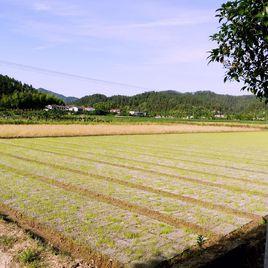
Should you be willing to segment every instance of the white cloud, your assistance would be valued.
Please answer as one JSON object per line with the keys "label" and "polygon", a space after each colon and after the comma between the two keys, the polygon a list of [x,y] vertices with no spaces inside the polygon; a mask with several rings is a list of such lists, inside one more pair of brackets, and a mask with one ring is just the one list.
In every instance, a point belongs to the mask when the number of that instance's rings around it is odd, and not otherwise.
{"label": "white cloud", "polygon": [[71,16],[69,17],[76,16],[85,15],[84,11],[83,9],[78,6],[80,5],[75,4],[75,1],[71,1],[65,0],[66,1],[58,0],[8,0],[17,6],[23,8],[34,11],[35,12],[41,13],[46,13],[52,15],[66,17]]}
{"label": "white cloud", "polygon": [[[23,17],[17,17],[16,31],[29,36],[34,37],[39,41],[40,45],[34,47],[35,50],[44,50],[64,44],[72,44],[78,48],[89,51],[96,51],[100,49],[99,44],[106,44],[101,48],[112,55],[118,55],[124,51],[127,57],[131,58],[132,51],[134,47],[140,49],[134,53],[140,56],[135,59],[144,65],[162,65],[184,63],[198,61],[202,60],[206,58],[206,52],[198,42],[198,38],[194,37],[190,38],[194,44],[189,44],[185,39],[189,38],[185,32],[187,28],[191,29],[193,27],[213,21],[213,11],[205,9],[201,10],[175,8],[158,6],[157,4],[151,5],[151,9],[142,10],[142,4],[140,4],[141,13],[136,9],[136,14],[131,19],[124,15],[118,16],[106,16],[105,12],[92,7],[92,3],[82,5],[82,1],[42,0],[36,0],[22,1],[19,3],[36,12],[43,12],[46,16],[39,17],[33,16]],[[60,17],[55,19],[55,15]]]}
{"label": "white cloud", "polygon": [[47,11],[51,10],[51,7],[48,3],[44,2],[36,2],[34,3],[33,4],[33,9],[37,11]]}

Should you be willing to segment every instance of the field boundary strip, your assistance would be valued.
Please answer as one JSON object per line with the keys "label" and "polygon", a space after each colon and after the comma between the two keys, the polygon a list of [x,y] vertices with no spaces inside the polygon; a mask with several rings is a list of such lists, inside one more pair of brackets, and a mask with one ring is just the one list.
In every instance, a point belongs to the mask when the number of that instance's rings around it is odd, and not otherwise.
{"label": "field boundary strip", "polygon": [[12,168],[8,167],[10,172],[24,176],[28,176],[34,179],[45,183],[49,185],[52,185],[70,192],[81,194],[91,199],[124,209],[125,210],[139,214],[158,221],[163,222],[177,228],[189,228],[195,233],[203,235],[212,239],[220,237],[221,235],[210,230],[193,223],[159,212],[155,210],[144,207],[116,198],[100,193],[83,188],[76,186],[72,184],[61,182],[55,179],[52,179],[47,177],[34,174],[19,172]]}
{"label": "field boundary strip", "polygon": [[[230,169],[255,173],[264,174],[268,174],[268,172],[255,170],[243,168],[240,168],[226,165],[222,165],[214,163],[210,163],[201,161],[185,159],[177,158],[173,158],[169,156],[159,156],[158,154],[157,158],[175,161],[180,161],[188,163],[199,164],[207,166],[213,166]],[[123,151],[123,149],[113,148],[105,148],[105,150],[110,152],[112,151],[117,152],[121,152],[123,153],[127,151],[129,152],[136,153],[132,151],[134,150],[128,150],[126,147]],[[155,154],[142,151],[141,155],[148,156],[150,156],[156,158]],[[74,146],[81,146],[80,144],[67,142],[64,141],[64,144],[68,144]],[[72,150],[80,152],[89,153],[91,152],[87,151],[83,151],[80,149],[75,149],[77,148],[73,149]],[[53,143],[58,145],[60,144],[56,141],[48,140],[47,142]],[[64,148],[69,150],[69,148],[61,147]],[[95,142],[94,140],[93,144]]]}
{"label": "field boundary strip", "polygon": [[[223,188],[231,191],[238,192],[248,194],[256,195],[264,197],[268,197],[268,193],[265,193],[254,190],[247,190],[245,193],[245,190],[239,187],[216,183],[213,182],[203,181],[196,179],[179,176],[164,174],[164,176],[169,177],[175,179],[186,181],[191,183],[214,187],[222,189]],[[55,164],[44,162],[37,160],[19,156],[8,153],[1,151],[0,152],[1,154],[18,159],[22,160],[36,163],[49,166],[60,169],[61,170],[65,170],[73,173],[85,175],[100,176],[96,174],[95,175],[88,172],[84,172],[80,170],[70,168]],[[159,174],[158,172],[150,171],[146,171],[153,174]]]}
{"label": "field boundary strip", "polygon": [[111,257],[94,251],[86,245],[75,242],[74,240],[63,235],[59,232],[52,228],[47,225],[41,223],[36,219],[26,215],[15,209],[1,202],[0,203],[0,213],[9,217],[16,222],[17,222],[20,227],[26,230],[30,230],[39,236],[50,242],[54,247],[58,248],[64,252],[69,252],[73,257],[82,258],[86,261],[95,265],[100,268],[114,268],[123,267],[123,265],[116,260],[111,259]]}
{"label": "field boundary strip", "polygon": [[[74,159],[76,159],[104,164],[112,166],[117,167],[123,168],[131,170],[136,170],[153,174],[155,174],[163,176],[176,178],[183,179],[189,179],[199,181],[201,182],[201,180],[194,179],[184,176],[179,176],[168,173],[158,171],[150,169],[138,167],[133,167],[128,165],[112,163],[108,161],[100,160],[87,157],[77,156],[75,156],[71,154],[69,154],[47,150],[35,148],[22,145],[17,145],[10,143],[6,143],[0,142],[0,143],[13,146],[32,150],[42,152],[48,153],[56,155],[71,157]],[[171,167],[171,168],[190,172],[194,173],[207,175],[212,176],[216,176],[236,181],[240,181],[256,185],[258,186],[263,185],[268,186],[268,182],[264,181],[254,181],[249,179],[243,178],[238,178],[230,176],[224,175],[218,175],[220,174],[206,172],[180,168]],[[147,161],[138,161],[141,163],[145,163]],[[125,160],[127,158],[120,158],[121,160]],[[216,185],[220,185],[224,188],[223,184],[218,184]],[[159,164],[155,164],[153,163],[151,164],[156,166]],[[205,182],[207,183],[211,183],[206,180]],[[131,159],[128,160],[132,161]],[[212,183],[215,184],[217,183]]]}
{"label": "field boundary strip", "polygon": [[[97,136],[139,135],[150,135],[154,134],[158,135],[165,134],[182,134],[211,133],[256,132],[260,132],[265,131],[265,128],[241,126],[207,126],[192,124],[141,124],[121,124],[99,125],[95,124],[90,125],[78,124],[63,125],[43,124],[21,125],[9,124],[5,124],[0,127],[0,137],[9,139],[16,138],[29,138],[52,137],[74,137]],[[10,128],[7,130],[4,128]]]}
{"label": "field boundary strip", "polygon": [[[144,191],[152,193],[171,198],[196,205],[202,207],[219,211],[241,217],[246,218],[253,220],[260,220],[261,216],[251,213],[231,208],[223,205],[219,205],[209,202],[198,199],[177,194],[162,190],[156,189],[152,187],[142,185],[114,178],[104,176],[87,174],[86,176],[91,176],[99,180],[103,181],[107,181],[135,189]],[[34,176],[43,177],[33,173],[29,173],[0,163],[0,167],[8,170],[10,169],[17,173],[31,175],[29,176]],[[50,177],[46,179],[51,179]]]}

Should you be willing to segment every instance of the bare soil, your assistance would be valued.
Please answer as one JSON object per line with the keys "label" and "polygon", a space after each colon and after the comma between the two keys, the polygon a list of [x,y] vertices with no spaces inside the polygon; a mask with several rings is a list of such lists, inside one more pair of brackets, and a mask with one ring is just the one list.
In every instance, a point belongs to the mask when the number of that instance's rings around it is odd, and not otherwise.
{"label": "bare soil", "polygon": [[187,133],[210,132],[229,132],[252,131],[256,131],[261,130],[261,128],[241,126],[242,127],[222,126],[199,125],[181,124],[171,124],[167,125],[0,125],[0,138],[29,137],[52,137],[75,136],[82,136],[105,135],[117,135],[140,134],[156,134],[179,133]]}
{"label": "bare soil", "polygon": [[[18,225],[7,218],[1,215],[0,224],[0,268],[17,268],[26,267],[28,266],[20,262],[18,258],[22,251],[29,249],[40,252],[40,258],[38,262],[35,267],[46,267],[69,268],[79,267],[81,268],[92,267],[87,264],[83,263],[83,261],[77,260],[72,259],[70,256],[58,251],[58,250],[47,244],[40,238],[22,229]],[[12,241],[10,242],[4,242],[6,241]]]}

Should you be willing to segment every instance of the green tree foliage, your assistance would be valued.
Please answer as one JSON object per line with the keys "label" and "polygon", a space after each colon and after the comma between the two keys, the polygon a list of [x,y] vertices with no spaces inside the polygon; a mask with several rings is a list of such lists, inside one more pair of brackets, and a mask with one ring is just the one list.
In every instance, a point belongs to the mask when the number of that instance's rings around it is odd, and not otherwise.
{"label": "green tree foliage", "polygon": [[[111,109],[111,103],[109,102],[97,102],[97,103],[93,105],[96,110],[95,109],[95,114],[100,115],[104,115],[108,114],[110,109]],[[107,97],[106,98],[107,100]]]}
{"label": "green tree foliage", "polygon": [[87,105],[92,106],[97,103],[104,102],[105,102],[107,101],[107,97],[105,95],[101,94],[92,94],[94,95],[86,96],[85,96],[80,99],[76,102],[74,103],[81,105]]}
{"label": "green tree foliage", "polygon": [[251,92],[261,99],[264,99],[267,104],[268,102],[268,0],[233,0],[225,3],[217,11],[216,17],[219,17],[220,28],[219,32],[211,36],[211,39],[217,43],[217,47],[211,51],[209,56],[210,62],[219,62],[223,64],[226,69],[226,72],[224,80],[233,80],[245,83],[241,90],[246,90]]}
{"label": "green tree foliage", "polygon": [[64,104],[64,102],[52,95],[50,95],[39,92],[31,86],[26,84],[22,84],[22,83],[14,79],[7,76],[0,75],[0,108],[13,109],[40,109],[44,108],[47,104]]}
{"label": "green tree foliage", "polygon": [[146,112],[151,116],[159,115],[166,116],[182,117],[192,116],[195,118],[202,118],[200,117],[212,118],[215,114],[219,113],[227,115],[232,115],[234,119],[239,119],[247,117],[251,118],[264,116],[264,105],[256,100],[253,96],[239,96],[221,95],[208,91],[201,91],[193,93],[181,93],[174,91],[168,91],[156,92],[152,91],[132,96],[121,96],[119,95],[108,97],[101,95],[101,98],[96,98],[96,95],[83,97],[82,99],[75,102],[76,105],[84,105],[93,106],[102,114],[113,108],[120,108],[123,114],[127,114],[127,111],[133,110]]}

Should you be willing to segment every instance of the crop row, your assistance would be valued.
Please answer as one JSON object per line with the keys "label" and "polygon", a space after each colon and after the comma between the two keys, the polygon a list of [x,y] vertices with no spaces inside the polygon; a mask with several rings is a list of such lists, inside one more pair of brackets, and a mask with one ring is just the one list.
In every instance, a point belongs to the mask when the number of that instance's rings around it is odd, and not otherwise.
{"label": "crop row", "polygon": [[[157,167],[157,165],[152,165],[145,163],[136,163],[132,161],[122,158],[120,162],[107,155],[105,159],[101,158],[101,159],[93,154],[86,156],[82,156],[77,153],[79,152],[71,152],[66,148],[67,152],[64,152],[64,149],[59,148],[58,151],[55,146],[49,147],[44,145],[43,147],[37,146],[14,145],[17,151],[20,146],[21,148],[21,153],[23,156],[24,150],[22,149],[27,149],[28,152],[32,150],[31,155],[35,155],[38,157],[41,153],[54,154],[55,160],[58,155],[60,159],[70,158],[78,160],[80,163],[87,162],[85,169],[87,168],[87,164],[90,162],[94,164],[108,165],[117,168],[122,168],[132,171],[130,170],[140,171],[145,173],[149,173],[166,177],[173,177],[182,180],[204,184],[212,186],[224,188],[229,190],[240,191],[246,191],[246,192],[258,195],[267,196],[268,184],[265,178],[256,179],[242,178],[235,178],[228,176],[220,174],[212,174],[207,172],[203,172],[189,169],[185,170],[181,169],[179,173],[173,169],[165,169]],[[243,183],[243,187],[241,189],[241,182]],[[11,143],[6,145],[12,145]]]}
{"label": "crop row", "polygon": [[[266,207],[265,198],[268,192],[264,190],[263,192],[250,190],[243,187],[238,188],[233,186],[229,186],[212,183],[212,187],[209,187],[210,184],[205,181],[187,180],[185,185],[185,178],[179,178],[172,176],[160,176],[158,180],[154,174],[149,174],[145,176],[141,171],[137,175],[137,171],[131,173],[129,169],[125,170],[121,168],[111,168],[106,165],[99,165],[96,167],[95,163],[90,163],[82,160],[76,161],[70,157],[60,157],[52,154],[35,152],[35,154],[31,154],[32,158],[29,158],[29,153],[31,150],[26,151],[16,150],[12,156],[18,159],[24,156],[23,161],[28,160],[27,166],[29,166],[29,162],[35,161],[39,161],[39,164],[43,164],[43,169],[50,165],[52,169],[48,173],[53,175],[55,167],[56,168],[60,169],[81,175],[99,176],[103,174],[106,179],[113,179],[114,182],[120,182],[122,183],[130,181],[135,184],[139,184],[160,189],[164,189],[163,185],[167,188],[168,192],[177,193],[182,193],[186,196],[190,196],[194,197],[198,194],[198,199],[205,200],[211,200],[211,203],[222,203],[223,206],[230,205],[235,208],[242,207],[240,209],[246,206],[249,211],[262,214]],[[228,191],[223,191],[226,187]],[[4,151],[1,155],[5,155]],[[164,183],[162,178],[165,178]],[[55,164],[55,162],[59,163],[61,164]],[[128,173],[134,174],[133,176]]]}

